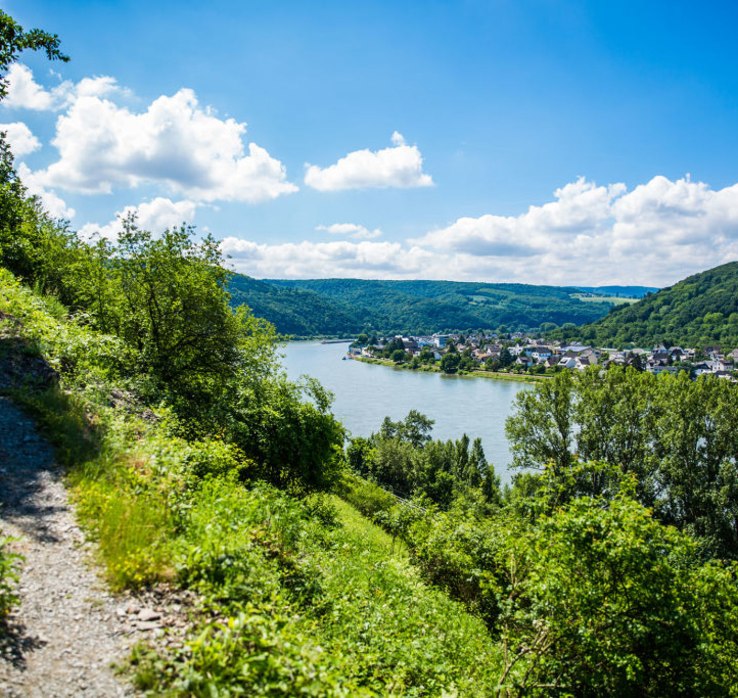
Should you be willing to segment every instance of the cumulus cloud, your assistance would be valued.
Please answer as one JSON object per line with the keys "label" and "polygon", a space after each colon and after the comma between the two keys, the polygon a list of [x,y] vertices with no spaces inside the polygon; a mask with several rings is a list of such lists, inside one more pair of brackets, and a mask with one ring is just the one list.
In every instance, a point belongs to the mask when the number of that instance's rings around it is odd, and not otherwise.
{"label": "cumulus cloud", "polygon": [[407,145],[402,135],[395,131],[391,136],[392,147],[374,151],[366,149],[351,152],[332,165],[324,168],[310,164],[306,165],[305,184],[320,191],[336,191],[350,189],[375,188],[408,188],[433,186],[432,177],[422,171],[423,159],[418,147]]}
{"label": "cumulus cloud", "polygon": [[296,186],[287,181],[284,165],[256,144],[250,143],[246,155],[242,138],[247,126],[232,119],[220,119],[199,104],[194,92],[183,88],[172,96],[159,96],[144,112],[135,113],[94,92],[94,86],[90,85],[91,92],[80,92],[68,110],[58,118],[56,134],[52,143],[59,151],[61,157],[38,175],[49,186],[85,193],[108,193],[117,188],[132,188],[147,184],[159,184],[175,194],[197,201],[242,201],[251,203],[268,200],[297,190]]}
{"label": "cumulus cloud", "polygon": [[72,104],[79,96],[102,96],[114,94],[129,95],[128,91],[120,87],[114,78],[107,76],[85,78],[76,84],[70,81],[64,81],[48,90],[35,81],[31,68],[19,63],[11,65],[6,76],[7,86],[7,95],[2,105],[7,108],[26,109],[37,111],[58,111]]}
{"label": "cumulus cloud", "polygon": [[379,229],[370,230],[364,226],[351,223],[337,223],[329,226],[320,225],[316,227],[316,230],[326,232],[332,235],[339,235],[356,239],[374,239],[382,236],[382,231]]}
{"label": "cumulus cloud", "polygon": [[[464,217],[415,239],[399,242],[345,241],[292,243],[269,245],[228,237],[223,244],[237,270],[259,277],[314,278],[324,276],[351,276],[363,278],[415,278],[521,282],[534,284],[581,285],[617,283],[665,286],[698,271],[738,259],[738,184],[714,191],[706,184],[685,178],[674,181],[660,176],[630,190],[622,183],[601,186],[581,178],[556,190],[551,201],[531,207],[517,216],[484,215],[477,218]],[[336,233],[350,234],[353,224],[337,224]]]}
{"label": "cumulus cloud", "polygon": [[259,277],[305,278],[332,277],[385,278],[416,278],[422,273],[430,259],[429,253],[417,248],[409,248],[402,243],[359,241],[301,242],[297,243],[263,244],[228,236],[222,243],[223,252],[230,257],[232,266],[238,271]]}
{"label": "cumulus cloud", "polygon": [[162,232],[166,229],[193,222],[197,208],[197,203],[187,200],[174,202],[167,198],[157,197],[150,201],[141,203],[137,206],[129,205],[115,213],[115,219],[103,225],[88,223],[81,227],[77,234],[84,240],[90,240],[96,237],[101,237],[111,240],[116,240],[121,227],[120,221],[132,213],[136,215],[138,227],[156,234]]}
{"label": "cumulus cloud", "polygon": [[131,95],[109,76],[85,78],[76,83],[66,81],[48,90],[36,82],[30,68],[16,63],[8,73],[8,98],[2,103],[7,107],[60,112],[57,118],[55,135],[52,142],[60,156],[46,168],[33,173],[38,185],[52,191],[57,189],[86,194],[106,193],[149,185],[169,194],[200,202],[224,201],[261,202],[297,191],[297,186],[288,181],[284,165],[255,143],[244,143],[246,124],[231,118],[221,119],[211,109],[201,107],[193,90],[181,89],[172,96],[162,95],[140,112],[120,104]]}
{"label": "cumulus cloud", "polygon": [[685,178],[674,181],[659,176],[629,191],[623,183],[599,186],[582,178],[557,190],[552,201],[540,206],[532,206],[523,214],[516,216],[485,215],[478,218],[460,218],[449,226],[430,232],[414,243],[456,256],[470,266],[478,261],[482,266],[504,260],[507,278],[519,281],[561,283],[651,283],[658,285],[674,282],[682,276],[738,258],[738,185],[715,191],[706,184]]}
{"label": "cumulus cloud", "polygon": [[26,188],[29,194],[38,197],[47,213],[53,218],[71,220],[75,215],[75,210],[71,207],[55,192],[46,188],[36,175],[36,173],[32,172],[25,163],[21,162],[17,168],[17,173],[21,181]]}
{"label": "cumulus cloud", "polygon": [[0,132],[5,132],[7,140],[15,157],[20,157],[29,154],[41,148],[41,143],[33,134],[26,124],[19,122],[12,122],[14,123],[0,124]]}

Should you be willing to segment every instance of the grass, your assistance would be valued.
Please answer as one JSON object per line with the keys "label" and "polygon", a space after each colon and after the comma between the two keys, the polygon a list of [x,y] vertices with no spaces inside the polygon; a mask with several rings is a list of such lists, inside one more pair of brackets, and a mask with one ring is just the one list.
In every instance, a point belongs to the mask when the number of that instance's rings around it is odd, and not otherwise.
{"label": "grass", "polygon": [[[30,292],[0,277],[0,310],[23,320],[13,327],[17,340],[61,374],[58,386],[19,390],[14,396],[35,416],[67,471],[67,480],[81,525],[98,544],[98,558],[113,589],[134,588],[164,582],[195,590],[202,601],[201,624],[183,646],[161,656],[138,649],[131,662],[140,688],[158,694],[210,696],[243,695],[386,696],[484,695],[500,665],[499,652],[481,620],[441,591],[425,584],[401,544],[337,496],[299,498],[259,482],[244,484],[237,479],[238,464],[220,439],[187,440],[179,436],[167,410],[141,405],[115,372],[115,343],[61,318]],[[120,393],[130,396],[121,406]]]}
{"label": "grass", "polygon": [[596,295],[584,293],[575,293],[570,296],[584,302],[601,303],[610,303],[614,305],[631,304],[638,302],[641,299],[627,297],[600,295]]}

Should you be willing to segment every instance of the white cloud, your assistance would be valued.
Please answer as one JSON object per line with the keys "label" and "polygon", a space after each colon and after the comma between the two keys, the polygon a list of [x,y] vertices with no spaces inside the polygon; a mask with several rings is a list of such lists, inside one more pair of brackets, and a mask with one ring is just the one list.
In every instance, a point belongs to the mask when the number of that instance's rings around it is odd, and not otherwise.
{"label": "white cloud", "polygon": [[193,90],[181,89],[172,96],[159,96],[144,111],[134,111],[120,104],[120,99],[131,95],[108,76],[81,79],[78,83],[63,82],[52,89],[45,89],[36,82],[30,69],[15,63],[8,74],[8,96],[3,105],[10,107],[61,112],[56,120],[56,132],[52,142],[59,152],[59,158],[45,169],[33,173],[37,182],[47,190],[62,189],[86,194],[109,193],[117,189],[153,186],[171,195],[182,196],[197,202],[227,201],[262,202],[297,191],[298,187],[287,180],[284,165],[255,143],[243,143],[247,125],[231,118],[219,119],[211,109],[201,107]]}
{"label": "white cloud", "polygon": [[20,63],[10,65],[6,78],[8,85],[6,98],[3,102],[3,106],[10,108],[16,108],[40,111],[57,111],[69,106],[79,97],[88,96],[102,96],[116,94],[129,95],[128,91],[120,88],[114,78],[107,76],[85,78],[75,85],[70,81],[64,81],[50,89],[46,89],[35,81],[31,69]]}
{"label": "white cloud", "polygon": [[582,178],[557,190],[555,200],[540,206],[532,206],[520,216],[487,215],[477,218],[461,218],[449,226],[429,233],[414,242],[419,245],[446,252],[470,267],[478,262],[480,270],[498,263],[507,279],[537,283],[648,283],[656,285],[671,283],[688,274],[735,259],[738,255],[738,184],[715,192],[707,184],[694,182],[686,178],[674,181],[658,176],[628,192],[624,184],[599,186]]}
{"label": "white cloud", "polygon": [[95,92],[95,85],[90,85],[91,93],[79,94],[67,112],[58,117],[56,135],[52,142],[59,150],[60,159],[38,175],[48,186],[86,193],[106,193],[118,188],[132,188],[148,184],[161,185],[170,192],[201,202],[220,200],[254,202],[264,201],[296,191],[297,187],[286,180],[285,167],[264,149],[253,143],[248,144],[248,154],[244,153],[243,135],[247,126],[232,119],[222,120],[200,107],[193,90],[182,89],[172,96],[158,97],[143,113],[134,113]]}
{"label": "white cloud", "polygon": [[53,218],[70,220],[75,216],[75,210],[67,205],[66,202],[53,191],[46,188],[43,183],[39,180],[35,173],[31,171],[25,163],[21,162],[17,167],[17,173],[22,183],[26,188],[29,194],[36,196],[40,199],[47,213]]}
{"label": "white cloud", "polygon": [[41,148],[41,143],[33,134],[26,124],[19,122],[11,122],[13,123],[0,124],[0,132],[5,132],[7,140],[15,157],[20,157],[31,153]]}
{"label": "white cloud", "polygon": [[336,277],[383,278],[417,278],[425,268],[429,255],[425,251],[415,248],[408,248],[400,243],[360,241],[303,242],[268,245],[228,236],[223,242],[222,248],[224,253],[230,256],[232,265],[237,271],[261,277],[302,278]]}
{"label": "white cloud", "polygon": [[[229,238],[223,244],[237,270],[258,277],[310,278],[332,276],[368,278],[416,278],[510,282],[563,285],[626,284],[667,285],[696,272],[738,259],[738,184],[718,190],[687,178],[672,181],[664,177],[657,177],[628,191],[624,184],[600,186],[581,178],[556,190],[552,200],[515,216],[486,215],[476,218],[465,217],[421,237],[403,242],[338,241],[290,243],[271,245]],[[350,234],[356,224],[336,224],[335,233]]]}
{"label": "white cloud", "polygon": [[174,202],[167,198],[158,197],[148,202],[144,202],[136,206],[127,206],[115,213],[115,219],[104,225],[88,223],[81,227],[77,234],[84,240],[89,240],[97,236],[112,240],[116,239],[121,228],[120,221],[131,213],[136,214],[138,227],[156,234],[161,233],[166,229],[178,226],[183,223],[188,224],[194,222],[197,204],[191,201],[185,200]]}
{"label": "white cloud", "polygon": [[340,235],[357,239],[374,239],[382,236],[382,231],[379,229],[370,230],[364,226],[351,223],[337,223],[329,226],[320,225],[316,227],[316,230],[326,232],[332,235]]}
{"label": "white cloud", "polygon": [[334,164],[324,168],[314,165],[306,164],[305,184],[320,191],[336,191],[350,189],[375,188],[407,188],[433,186],[432,177],[422,171],[423,159],[417,146],[408,146],[402,135],[395,131],[391,138],[393,147],[373,151],[366,149],[351,152]]}

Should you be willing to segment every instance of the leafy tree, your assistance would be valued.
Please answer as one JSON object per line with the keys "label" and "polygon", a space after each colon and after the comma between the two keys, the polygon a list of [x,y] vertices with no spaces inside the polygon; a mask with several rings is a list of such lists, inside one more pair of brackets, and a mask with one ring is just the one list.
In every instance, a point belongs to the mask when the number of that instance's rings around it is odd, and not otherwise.
{"label": "leafy tree", "polygon": [[515,359],[507,347],[505,347],[500,351],[499,363],[502,368],[506,368],[514,363]]}
{"label": "leafy tree", "polygon": [[407,354],[404,349],[397,349],[391,352],[390,359],[395,363],[404,363],[407,359]]}
{"label": "leafy tree", "polygon": [[250,475],[262,478],[278,486],[310,490],[331,488],[336,481],[342,465],[342,448],[345,435],[344,427],[330,413],[331,395],[314,379],[308,379],[301,384],[293,383],[279,375],[262,380],[250,389],[242,388],[233,408],[230,436],[246,455],[256,462],[256,471]]}
{"label": "leafy tree", "polygon": [[449,352],[444,354],[441,360],[440,365],[443,372],[448,374],[452,374],[458,371],[461,360],[461,356],[456,352]]}
{"label": "leafy tree", "polygon": [[25,50],[42,51],[49,61],[58,60],[66,62],[70,59],[60,51],[60,39],[55,34],[51,34],[39,29],[24,30],[11,16],[4,12],[0,11],[0,100],[7,96],[7,71],[11,64],[17,60],[19,54]]}
{"label": "leafy tree", "polygon": [[568,468],[572,459],[572,451],[574,406],[573,381],[571,372],[562,372],[552,379],[538,386],[536,391],[525,391],[517,394],[515,404],[515,410],[506,423],[506,433],[512,447],[513,455],[513,467],[532,468],[539,468],[550,462],[557,471]]}
{"label": "leafy tree", "polygon": [[[688,538],[654,520],[648,511],[627,495],[618,495],[604,508],[600,499],[587,497],[573,500],[570,505],[541,520],[517,548],[526,560],[506,569],[513,603],[505,609],[500,622],[506,654],[500,683],[522,693],[550,692],[585,695],[692,695],[696,681],[694,668],[699,659],[700,645],[694,617],[684,602],[690,594],[690,570],[680,562],[694,555],[694,545]],[[521,564],[529,568],[524,582],[517,581]]]}
{"label": "leafy tree", "polygon": [[[136,225],[135,216],[124,219],[118,245],[113,248],[112,274],[120,293],[120,302],[116,309],[118,333],[139,352],[141,370],[147,373],[179,402],[181,410],[188,410],[194,405],[209,407],[216,405],[227,391],[227,386],[245,379],[261,380],[274,368],[274,331],[265,321],[254,318],[243,307],[234,312],[230,309],[226,287],[228,273],[223,267],[218,243],[209,236],[199,243],[194,242],[192,229],[186,226],[165,231],[159,239]],[[111,322],[104,317],[100,322]]]}
{"label": "leafy tree", "polygon": [[[15,274],[44,292],[51,292],[60,295],[64,292],[61,277],[68,264],[72,251],[70,243],[73,236],[64,226],[57,225],[43,210],[36,198],[28,196],[14,169],[13,155],[5,137],[5,132],[0,131],[0,263]],[[0,101],[6,97],[8,88],[7,73],[9,68],[24,50],[42,51],[49,60],[69,61],[59,48],[60,42],[57,36],[38,29],[25,30],[7,13],[0,11]]]}
{"label": "leafy tree", "polygon": [[564,478],[576,455],[580,459],[603,461],[637,477],[637,498],[645,506],[652,507],[661,519],[693,534],[701,541],[706,555],[738,558],[738,436],[733,424],[738,404],[738,391],[734,384],[711,377],[691,381],[686,373],[660,376],[614,367],[606,371],[594,367],[586,372],[565,372],[531,392],[521,393],[517,399],[516,411],[505,425],[514,451],[514,465],[540,469],[551,466],[557,477]]}

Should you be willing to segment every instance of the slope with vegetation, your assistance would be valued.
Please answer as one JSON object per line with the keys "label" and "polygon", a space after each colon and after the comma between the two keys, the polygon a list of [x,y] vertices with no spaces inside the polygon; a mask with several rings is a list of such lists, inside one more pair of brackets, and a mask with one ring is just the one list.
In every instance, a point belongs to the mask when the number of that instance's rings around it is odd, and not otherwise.
{"label": "slope with vegetation", "polygon": [[355,279],[287,280],[259,281],[235,274],[229,283],[234,302],[244,302],[257,313],[273,322],[279,332],[301,336],[337,334],[351,335],[367,330],[390,333],[426,334],[459,329],[498,329],[501,325],[511,331],[539,328],[543,324],[586,323],[602,317],[617,299],[595,299],[585,302],[580,299],[581,289],[517,284],[464,283],[441,281],[367,281]]}
{"label": "slope with vegetation", "polygon": [[[46,215],[17,180],[6,148],[0,202],[0,351],[43,361],[56,380],[9,391],[42,424],[63,462],[79,519],[95,541],[109,584],[116,590],[167,586],[191,590],[194,632],[157,648],[141,646],[129,660],[138,687],[163,695],[344,696],[738,695],[738,594],[735,538],[738,484],[732,421],[736,405],[735,386],[715,382],[661,381],[628,372],[565,374],[522,396],[509,428],[520,464],[543,468],[519,477],[503,493],[478,443],[432,440],[430,421],[417,411],[398,423],[386,419],[377,435],[344,445],[344,430],[330,413],[330,395],[316,382],[290,383],[275,359],[275,329],[242,306],[233,310],[218,244],[184,227],[153,236],[127,217],[115,242],[85,243]],[[0,545],[0,601],[12,603],[12,574],[3,541]]]}
{"label": "slope with vegetation", "polygon": [[691,347],[702,347],[718,345],[725,349],[738,348],[738,262],[733,262],[696,274],[644,298],[633,305],[614,307],[607,316],[583,327],[560,330],[553,334],[568,338],[576,338],[601,346],[654,346],[661,343]]}

